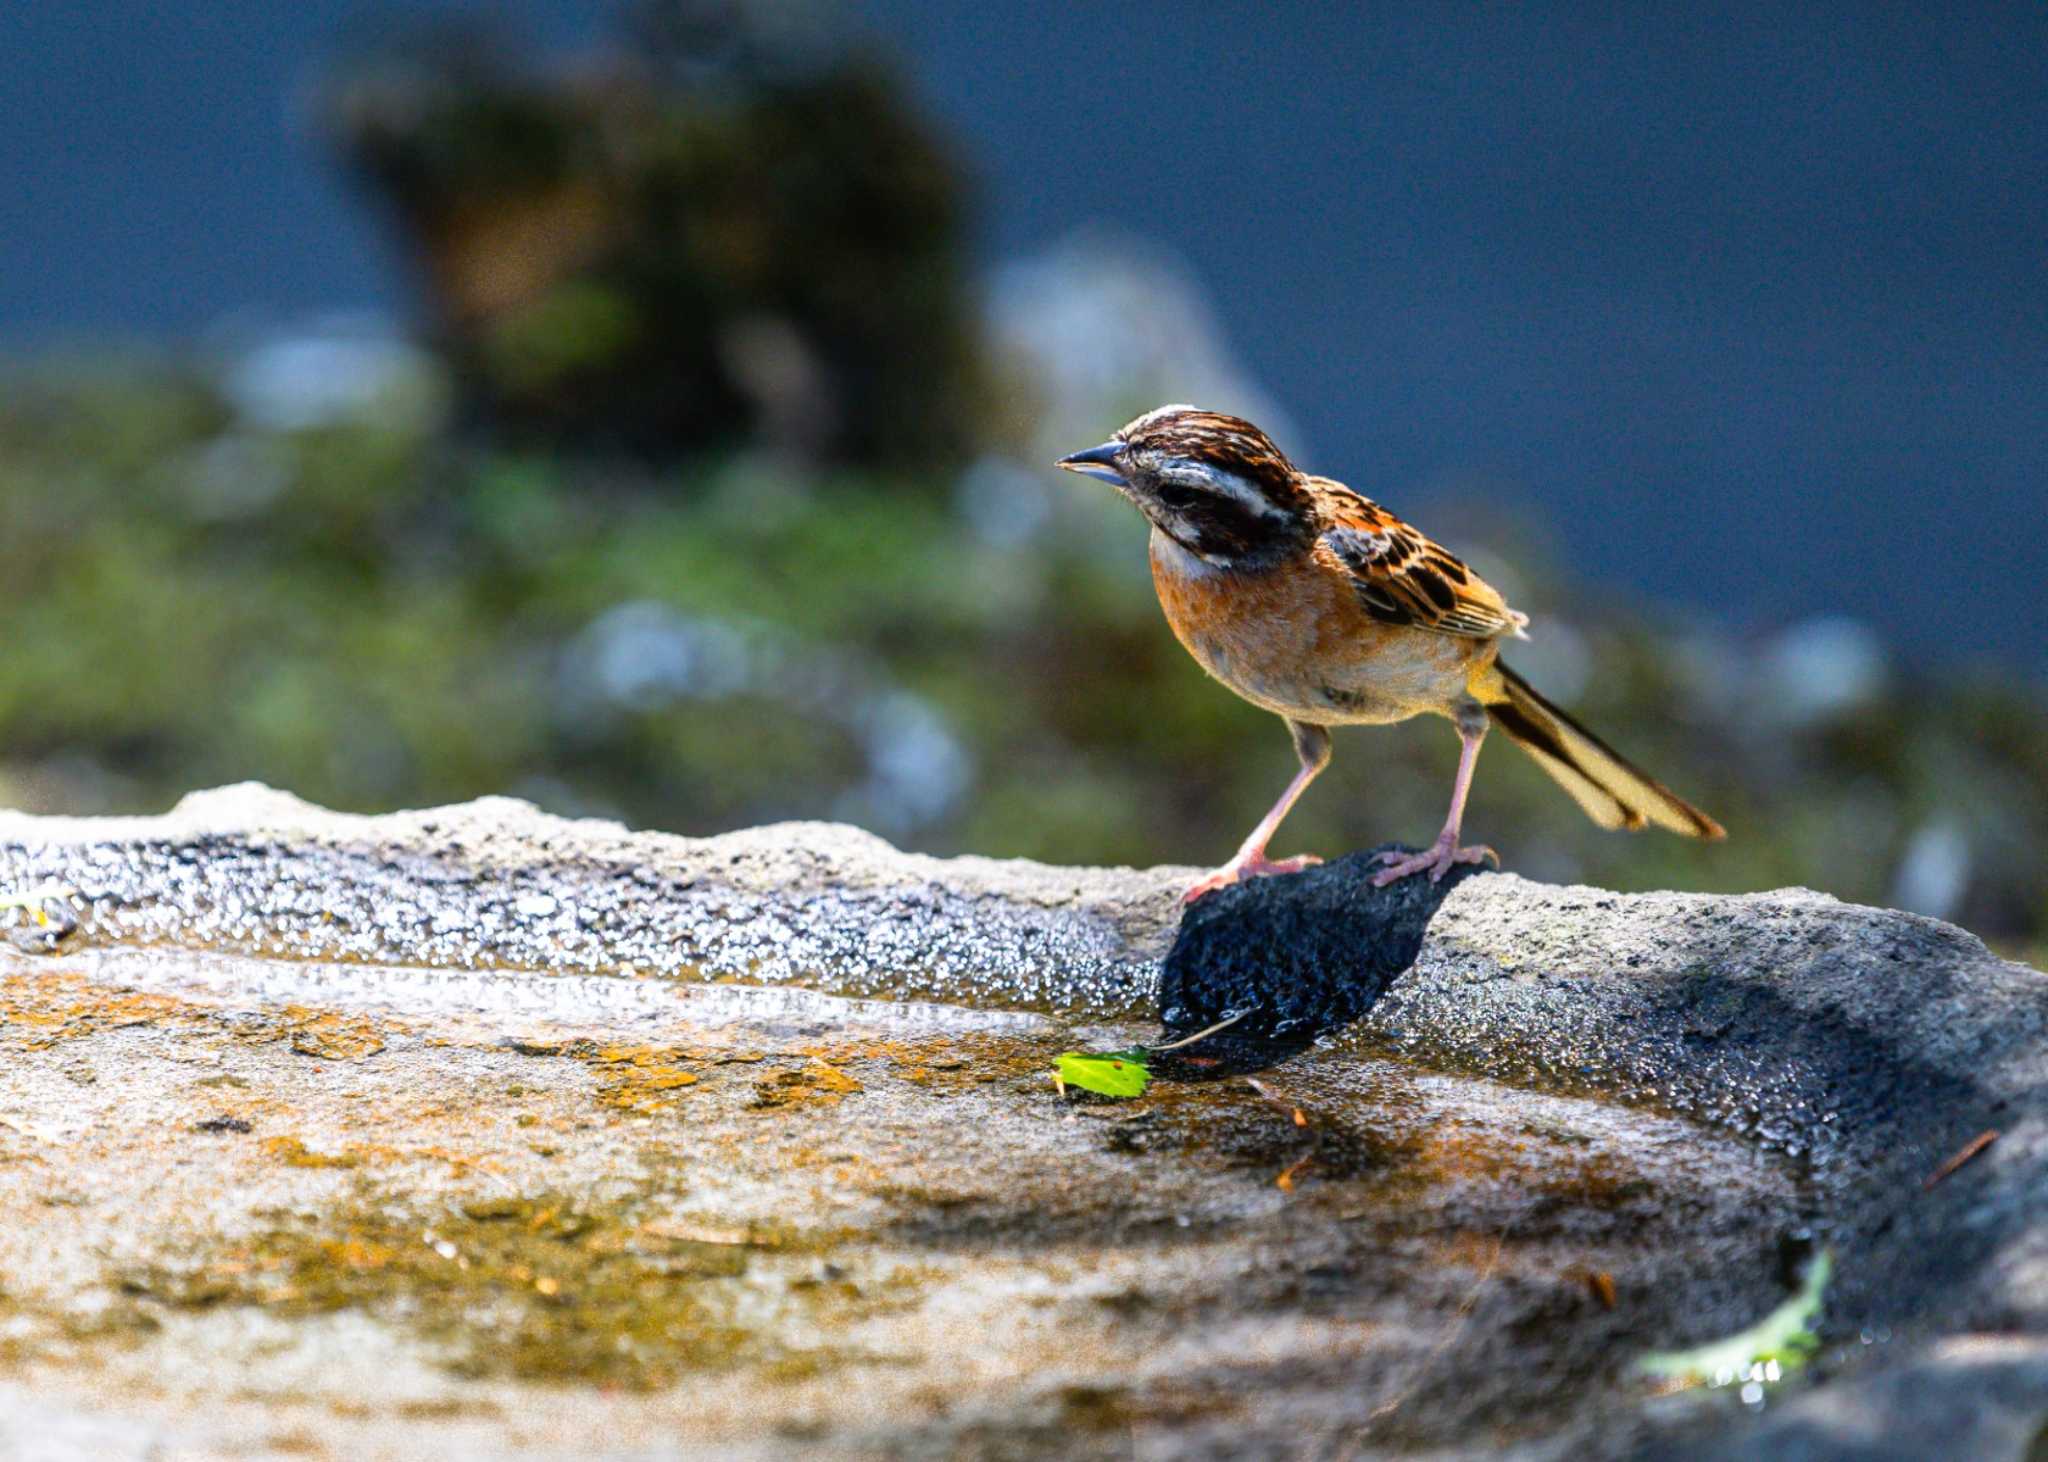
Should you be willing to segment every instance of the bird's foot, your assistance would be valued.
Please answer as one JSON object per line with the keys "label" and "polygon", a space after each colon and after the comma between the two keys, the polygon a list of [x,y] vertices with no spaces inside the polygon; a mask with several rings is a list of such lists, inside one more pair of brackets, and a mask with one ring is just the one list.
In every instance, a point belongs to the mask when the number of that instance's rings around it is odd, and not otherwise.
{"label": "bird's foot", "polygon": [[1497,869],[1501,860],[1495,850],[1483,845],[1459,846],[1454,837],[1440,836],[1430,849],[1407,855],[1394,849],[1377,854],[1377,861],[1388,865],[1372,879],[1375,887],[1383,888],[1414,874],[1427,872],[1431,883],[1439,882],[1450,868],[1457,863],[1479,864],[1490,860]]}
{"label": "bird's foot", "polygon": [[1251,856],[1235,858],[1228,864],[1192,884],[1182,897],[1183,904],[1192,904],[1209,893],[1237,882],[1259,877],[1300,872],[1324,861],[1318,856],[1306,854],[1275,860],[1258,853]]}

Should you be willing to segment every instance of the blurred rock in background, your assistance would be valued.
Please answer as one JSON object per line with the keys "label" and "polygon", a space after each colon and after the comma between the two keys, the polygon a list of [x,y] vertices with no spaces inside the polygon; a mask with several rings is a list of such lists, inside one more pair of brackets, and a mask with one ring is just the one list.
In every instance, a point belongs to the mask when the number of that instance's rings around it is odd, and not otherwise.
{"label": "blurred rock in background", "polygon": [[997,266],[988,291],[986,332],[1007,392],[996,409],[1012,442],[1023,445],[1034,467],[1105,438],[1116,426],[1164,402],[1185,400],[1253,419],[1300,454],[1308,449],[1277,403],[1250,380],[1228,345],[1207,294],[1188,270],[1168,252],[1142,238],[1090,229],[1041,253]]}
{"label": "blurred rock in background", "polygon": [[344,69],[326,103],[328,126],[349,166],[390,219],[418,275],[429,331],[450,362],[466,422],[502,437],[664,455],[757,443],[807,460],[931,465],[960,459],[983,432],[984,395],[962,253],[965,189],[958,163],[917,116],[887,66],[845,44],[810,7],[712,0],[639,0],[622,11],[615,45],[570,65],[540,66],[467,31],[422,31]]}

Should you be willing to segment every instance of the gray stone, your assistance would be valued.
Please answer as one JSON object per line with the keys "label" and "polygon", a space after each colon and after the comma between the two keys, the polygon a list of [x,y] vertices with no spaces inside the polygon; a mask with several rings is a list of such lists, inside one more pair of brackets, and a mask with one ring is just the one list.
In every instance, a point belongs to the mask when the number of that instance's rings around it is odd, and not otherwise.
{"label": "gray stone", "polygon": [[[1417,960],[1358,1024],[1259,1079],[1155,1091],[1133,1105],[1061,1104],[1042,1077],[1058,1050],[1140,1040],[1189,869],[1091,870],[907,855],[852,829],[802,823],[694,840],[550,818],[508,800],[374,818],[341,817],[258,787],[195,795],[165,818],[62,820],[0,814],[0,892],[63,884],[77,927],[46,953],[0,951],[0,986],[17,1017],[0,1028],[0,1356],[9,1390],[64,1436],[113,1450],[290,1452],[304,1433],[342,1452],[567,1455],[601,1434],[619,1455],[1516,1453],[1522,1455],[2029,1456],[2048,1411],[2040,1348],[2048,1339],[2048,981],[1945,924],[1794,890],[1736,896],[1611,893],[1477,873],[1446,896]],[[537,1201],[549,1193],[593,1207],[611,1266],[648,1236],[797,1223],[807,1236],[692,1282],[732,1335],[732,1359],[675,1371],[642,1355],[623,1398],[544,1351],[491,1348],[472,1327],[358,1288],[315,1315],[248,1287],[303,1228],[343,1272],[433,1206]],[[1725,1391],[1653,1396],[1628,1361],[1730,1332],[1772,1307],[1814,1246],[1836,1253],[1817,1363],[1754,1411]],[[1932,1187],[1941,1164],[1984,1131],[1998,1139]]]}

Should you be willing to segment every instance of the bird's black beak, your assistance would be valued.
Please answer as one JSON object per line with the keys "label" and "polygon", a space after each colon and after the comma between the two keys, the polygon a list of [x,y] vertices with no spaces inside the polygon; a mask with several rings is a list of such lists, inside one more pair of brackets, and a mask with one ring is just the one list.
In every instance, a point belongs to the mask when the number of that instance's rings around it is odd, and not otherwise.
{"label": "bird's black beak", "polygon": [[1124,443],[1112,441],[1102,445],[1072,454],[1059,460],[1056,465],[1063,469],[1102,480],[1120,487],[1128,485],[1126,479],[1115,465],[1115,459],[1124,448]]}

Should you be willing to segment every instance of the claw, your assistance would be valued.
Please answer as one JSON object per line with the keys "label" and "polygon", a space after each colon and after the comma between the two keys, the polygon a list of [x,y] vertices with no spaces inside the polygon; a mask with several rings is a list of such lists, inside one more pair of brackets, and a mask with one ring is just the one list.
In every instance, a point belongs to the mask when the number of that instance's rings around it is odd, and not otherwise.
{"label": "claw", "polygon": [[1404,854],[1391,849],[1376,856],[1376,861],[1388,865],[1373,878],[1373,886],[1383,888],[1419,872],[1427,872],[1431,883],[1438,883],[1453,865],[1459,863],[1479,864],[1490,860],[1497,869],[1500,865],[1499,855],[1486,845],[1460,846],[1441,837],[1430,849],[1420,853]]}
{"label": "claw", "polygon": [[1182,904],[1192,904],[1208,894],[1231,884],[1257,877],[1297,873],[1324,861],[1316,855],[1305,854],[1277,860],[1268,859],[1259,854],[1248,858],[1233,859],[1231,863],[1196,881],[1183,895]]}

